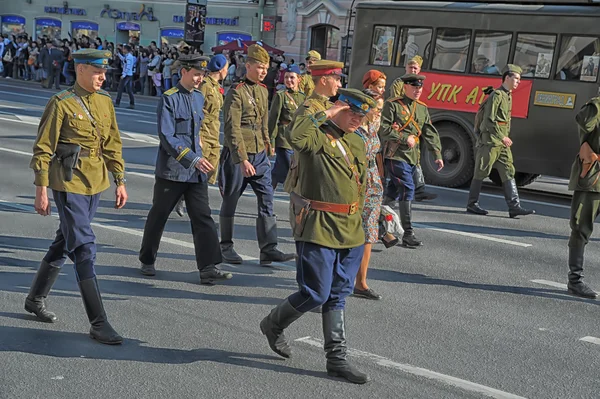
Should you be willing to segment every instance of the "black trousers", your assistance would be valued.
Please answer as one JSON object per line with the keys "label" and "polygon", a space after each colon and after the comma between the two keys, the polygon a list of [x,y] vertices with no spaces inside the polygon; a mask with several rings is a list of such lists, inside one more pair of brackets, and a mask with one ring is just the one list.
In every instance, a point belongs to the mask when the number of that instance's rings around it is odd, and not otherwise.
{"label": "black trousers", "polygon": [[59,89],[61,72],[61,68],[57,67],[51,66],[49,70],[47,70],[48,77],[48,81],[47,88],[52,88],[53,83],[54,84],[56,89]]}
{"label": "black trousers", "polygon": [[135,101],[134,98],[133,89],[132,84],[133,86],[132,76],[126,76],[125,78],[121,78],[118,88],[116,100],[115,101],[116,105],[120,104],[123,92],[125,89],[127,92],[129,97],[130,105],[134,105]]}
{"label": "black trousers", "polygon": [[211,210],[209,206],[208,187],[207,181],[195,183],[185,183],[172,181],[156,177],[154,187],[153,204],[147,218],[139,258],[143,264],[154,264],[156,259],[161,238],[168,218],[180,198],[184,196],[191,223],[197,266],[202,271],[205,267],[218,264],[222,262],[219,240],[216,227],[211,215]]}

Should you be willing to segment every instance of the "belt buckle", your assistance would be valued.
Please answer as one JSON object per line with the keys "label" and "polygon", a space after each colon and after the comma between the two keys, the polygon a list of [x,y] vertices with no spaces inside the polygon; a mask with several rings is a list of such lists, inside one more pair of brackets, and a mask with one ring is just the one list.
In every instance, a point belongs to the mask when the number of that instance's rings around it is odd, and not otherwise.
{"label": "belt buckle", "polygon": [[349,215],[354,215],[357,211],[358,206],[357,205],[356,203],[352,203],[349,208]]}
{"label": "belt buckle", "polygon": [[93,148],[89,150],[89,155],[92,159],[93,158],[97,157],[97,154],[98,150],[94,148]]}

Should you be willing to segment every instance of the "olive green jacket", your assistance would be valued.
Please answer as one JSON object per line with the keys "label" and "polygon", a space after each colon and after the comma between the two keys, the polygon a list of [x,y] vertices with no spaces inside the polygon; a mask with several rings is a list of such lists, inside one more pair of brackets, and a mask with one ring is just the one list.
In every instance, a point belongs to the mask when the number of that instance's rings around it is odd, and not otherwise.
{"label": "olive green jacket", "polygon": [[223,106],[224,100],[219,83],[214,78],[207,76],[200,87],[200,91],[204,97],[204,105],[203,107],[204,117],[201,128],[201,139],[203,143],[209,143],[214,144],[219,142],[220,130],[220,122],[219,118],[221,109]]}
{"label": "olive green jacket", "polygon": [[389,98],[399,97],[404,96],[404,83],[400,78],[396,78],[392,83],[389,90]]}
{"label": "olive green jacket", "polygon": [[307,72],[306,74],[301,75],[301,77],[299,85],[299,91],[303,92],[306,96],[306,97],[310,97],[314,91],[315,85],[311,74]]}
{"label": "olive green jacket", "polygon": [[493,91],[485,104],[483,112],[484,112],[483,119],[480,128],[480,134],[477,142],[478,146],[488,145],[499,146],[504,146],[502,139],[509,136],[511,122],[512,96],[505,88],[501,87]]}
{"label": "olive green jacket", "polygon": [[255,83],[246,79],[235,87],[231,87],[226,95],[223,108],[224,112],[224,146],[228,147],[231,152],[233,160],[236,164],[248,159],[248,154],[256,154],[264,151],[266,146],[271,144],[268,133],[268,92],[266,86],[261,83]]}
{"label": "olive green jacket", "polygon": [[[594,153],[600,154],[600,97],[596,97],[589,100],[581,109],[577,114],[575,119],[578,127],[579,137],[579,144],[582,145],[585,141],[589,144]],[[595,192],[600,192],[600,167],[599,162],[595,162],[592,166],[587,175],[582,178],[580,177],[581,169],[581,164],[577,156],[573,164],[569,184],[569,190]]]}
{"label": "olive green jacket", "polygon": [[272,101],[269,113],[269,120],[268,125],[272,148],[279,148],[292,149],[284,134],[292,119],[296,111],[303,103],[306,97],[302,92],[289,89],[277,91]]}
{"label": "olive green jacket", "polygon": [[[305,226],[301,235],[294,233],[294,239],[298,241],[309,242],[331,248],[340,249],[357,247],[364,244],[365,238],[362,222],[362,210],[364,202],[367,164],[364,142],[356,133],[345,133],[330,121],[327,121],[323,110],[297,120],[290,134],[290,143],[298,158],[298,183],[295,192],[307,199],[338,204],[350,204],[358,202],[359,206],[355,214],[346,214],[309,210]],[[356,174],[352,171],[343,154],[336,144],[336,140],[340,141]]]}
{"label": "olive green jacket", "polygon": [[[420,158],[420,139],[424,140],[429,150],[433,152],[436,160],[442,159],[441,154],[441,145],[439,135],[436,129],[433,125],[426,104],[420,101],[414,101],[407,97],[396,97],[386,101],[383,108],[379,133],[384,148],[388,145],[398,146],[391,156],[384,154],[387,159],[403,161],[411,165],[417,165]],[[416,146],[409,148],[407,141],[410,135],[418,137]],[[396,130],[391,127],[395,122],[400,128],[405,127],[400,131]],[[409,123],[411,113],[414,121]]]}
{"label": "olive green jacket", "polygon": [[[122,179],[124,175],[124,161],[122,157],[122,144],[112,101],[110,95],[103,90],[93,93],[88,92],[76,83],[73,87],[55,94],[48,102],[40,121],[37,137],[33,146],[33,155],[30,165],[35,174],[34,185],[48,187],[53,190],[77,194],[92,195],[102,192],[110,186],[108,172],[112,172],[114,179]],[[61,164],[53,157],[59,143],[79,145],[84,152],[91,152],[90,156],[82,154],[79,159],[77,167],[73,170],[73,179],[67,183]],[[79,96],[96,123],[95,128],[85,112],[76,100],[74,96]]]}

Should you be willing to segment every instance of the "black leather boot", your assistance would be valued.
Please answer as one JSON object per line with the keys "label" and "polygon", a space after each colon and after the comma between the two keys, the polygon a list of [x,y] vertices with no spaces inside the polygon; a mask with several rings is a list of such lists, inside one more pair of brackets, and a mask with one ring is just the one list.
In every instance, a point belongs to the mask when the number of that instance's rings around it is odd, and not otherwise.
{"label": "black leather boot", "polygon": [[222,254],[223,262],[231,264],[242,264],[243,260],[240,255],[237,254],[233,247],[233,239],[234,217],[219,217],[219,228],[221,237],[220,246]]}
{"label": "black leather boot", "polygon": [[206,285],[215,285],[216,282],[221,281],[228,280],[233,277],[232,273],[226,272],[221,271],[216,265],[206,265],[203,269],[199,271],[201,284]]}
{"label": "black leather boot", "polygon": [[570,294],[584,298],[595,299],[597,298],[598,294],[594,291],[586,284],[583,281],[584,246],[578,246],[576,247],[569,247],[569,268],[567,289]]}
{"label": "black leather boot", "polygon": [[514,179],[503,182],[503,186],[504,194],[506,202],[509,208],[509,214],[510,218],[514,218],[518,216],[528,215],[535,214],[535,210],[529,210],[521,207],[516,183]]}
{"label": "black leather boot", "polygon": [[123,339],[112,327],[108,321],[103,305],[97,281],[95,277],[94,278],[78,282],[87,315],[91,324],[90,333],[90,337],[101,343],[110,345],[121,344]]}
{"label": "black leather boot", "polygon": [[25,303],[25,310],[36,315],[43,322],[53,323],[58,320],[57,316],[52,312],[47,311],[45,304],[45,300],[49,293],[59,274],[61,268],[52,266],[43,259],[34,279]]}
{"label": "black leather boot", "polygon": [[419,202],[427,200],[432,200],[437,198],[437,194],[430,193],[425,190],[425,182],[423,173],[420,165],[417,165],[415,169],[413,174],[413,178],[415,185],[415,200]]}
{"label": "black leather boot", "polygon": [[327,362],[326,367],[328,375],[334,377],[340,377],[356,384],[363,384],[371,380],[369,376],[361,372],[347,362],[347,346],[346,342],[344,310],[333,310],[322,314],[322,319],[324,338],[324,349],[326,353]]}
{"label": "black leather boot", "polygon": [[260,323],[261,332],[266,336],[270,347],[274,352],[283,357],[287,358],[291,357],[292,352],[283,331],[292,323],[302,316],[304,314],[296,310],[290,303],[288,298],[271,311],[269,315],[264,318]]}
{"label": "black leather boot", "polygon": [[412,222],[411,221],[412,217],[411,210],[411,201],[399,201],[399,207],[401,223],[404,233],[402,239],[402,246],[409,248],[415,248],[422,245],[421,241],[416,239],[412,226]]}
{"label": "black leather boot", "polygon": [[295,258],[295,254],[286,254],[277,249],[277,244],[278,238],[276,220],[275,216],[267,217],[261,216],[256,219],[256,230],[258,242],[260,250],[260,265],[267,265],[273,262],[284,262],[292,260]]}
{"label": "black leather boot", "polygon": [[472,179],[469,194],[468,201],[466,209],[467,213],[470,213],[480,215],[487,215],[488,211],[480,207],[478,203],[479,198],[482,187],[483,181],[481,180]]}

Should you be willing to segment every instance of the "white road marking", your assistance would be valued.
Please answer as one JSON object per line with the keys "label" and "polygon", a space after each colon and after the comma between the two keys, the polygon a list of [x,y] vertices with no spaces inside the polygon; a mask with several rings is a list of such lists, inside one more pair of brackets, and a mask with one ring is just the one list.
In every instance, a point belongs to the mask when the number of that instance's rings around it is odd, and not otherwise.
{"label": "white road marking", "polygon": [[564,283],[560,283],[552,281],[541,279],[536,279],[534,280],[529,280],[532,282],[538,284],[545,285],[566,290],[568,285]]}
{"label": "white road marking", "polygon": [[579,339],[581,341],[582,341],[595,344],[598,345],[600,345],[600,338],[598,338],[590,336],[586,336]]}
{"label": "white road marking", "polygon": [[150,121],[137,120],[135,121],[141,123],[150,124],[157,125],[157,122]]}
{"label": "white road marking", "polygon": [[465,232],[457,230],[445,229],[423,224],[418,223],[414,223],[414,226],[431,230],[447,233],[470,237],[485,240],[497,242],[516,246],[525,247],[530,247],[533,245],[509,240],[478,234],[469,232]]}
{"label": "white road marking", "polygon": [[[0,120],[2,120],[16,123],[23,124],[27,124],[37,126],[39,125],[39,122],[33,123],[34,122],[23,121],[18,119],[14,119],[10,118],[0,117]],[[15,114],[14,116],[18,118]]]}
{"label": "white road marking", "polygon": [[[430,379],[452,386],[452,387],[498,399],[526,399],[523,397],[519,396],[483,385],[423,368],[401,363],[395,362],[387,358],[374,354],[353,349],[348,349],[348,355],[365,359],[373,362],[378,365],[389,368],[395,369],[405,373]],[[323,341],[310,337],[305,337],[294,340],[300,342],[323,349]]]}
{"label": "white road marking", "polygon": [[19,154],[19,155],[32,156],[32,154],[28,152],[21,151],[7,148],[4,148],[0,147],[0,151],[2,151],[12,153]]}
{"label": "white road marking", "polygon": [[[91,226],[105,229],[107,230],[119,232],[139,237],[143,237],[143,230],[128,228],[97,222],[92,222]],[[0,203],[8,207],[31,213],[36,213],[34,208],[31,206],[24,205],[0,199]],[[161,241],[167,243],[187,248],[194,249],[194,243],[162,236]],[[270,266],[282,267],[288,269],[295,269],[296,265],[277,262],[273,262]],[[239,254],[245,262],[252,262],[259,263],[259,258]],[[58,219],[58,214],[54,213],[51,215]]]}

